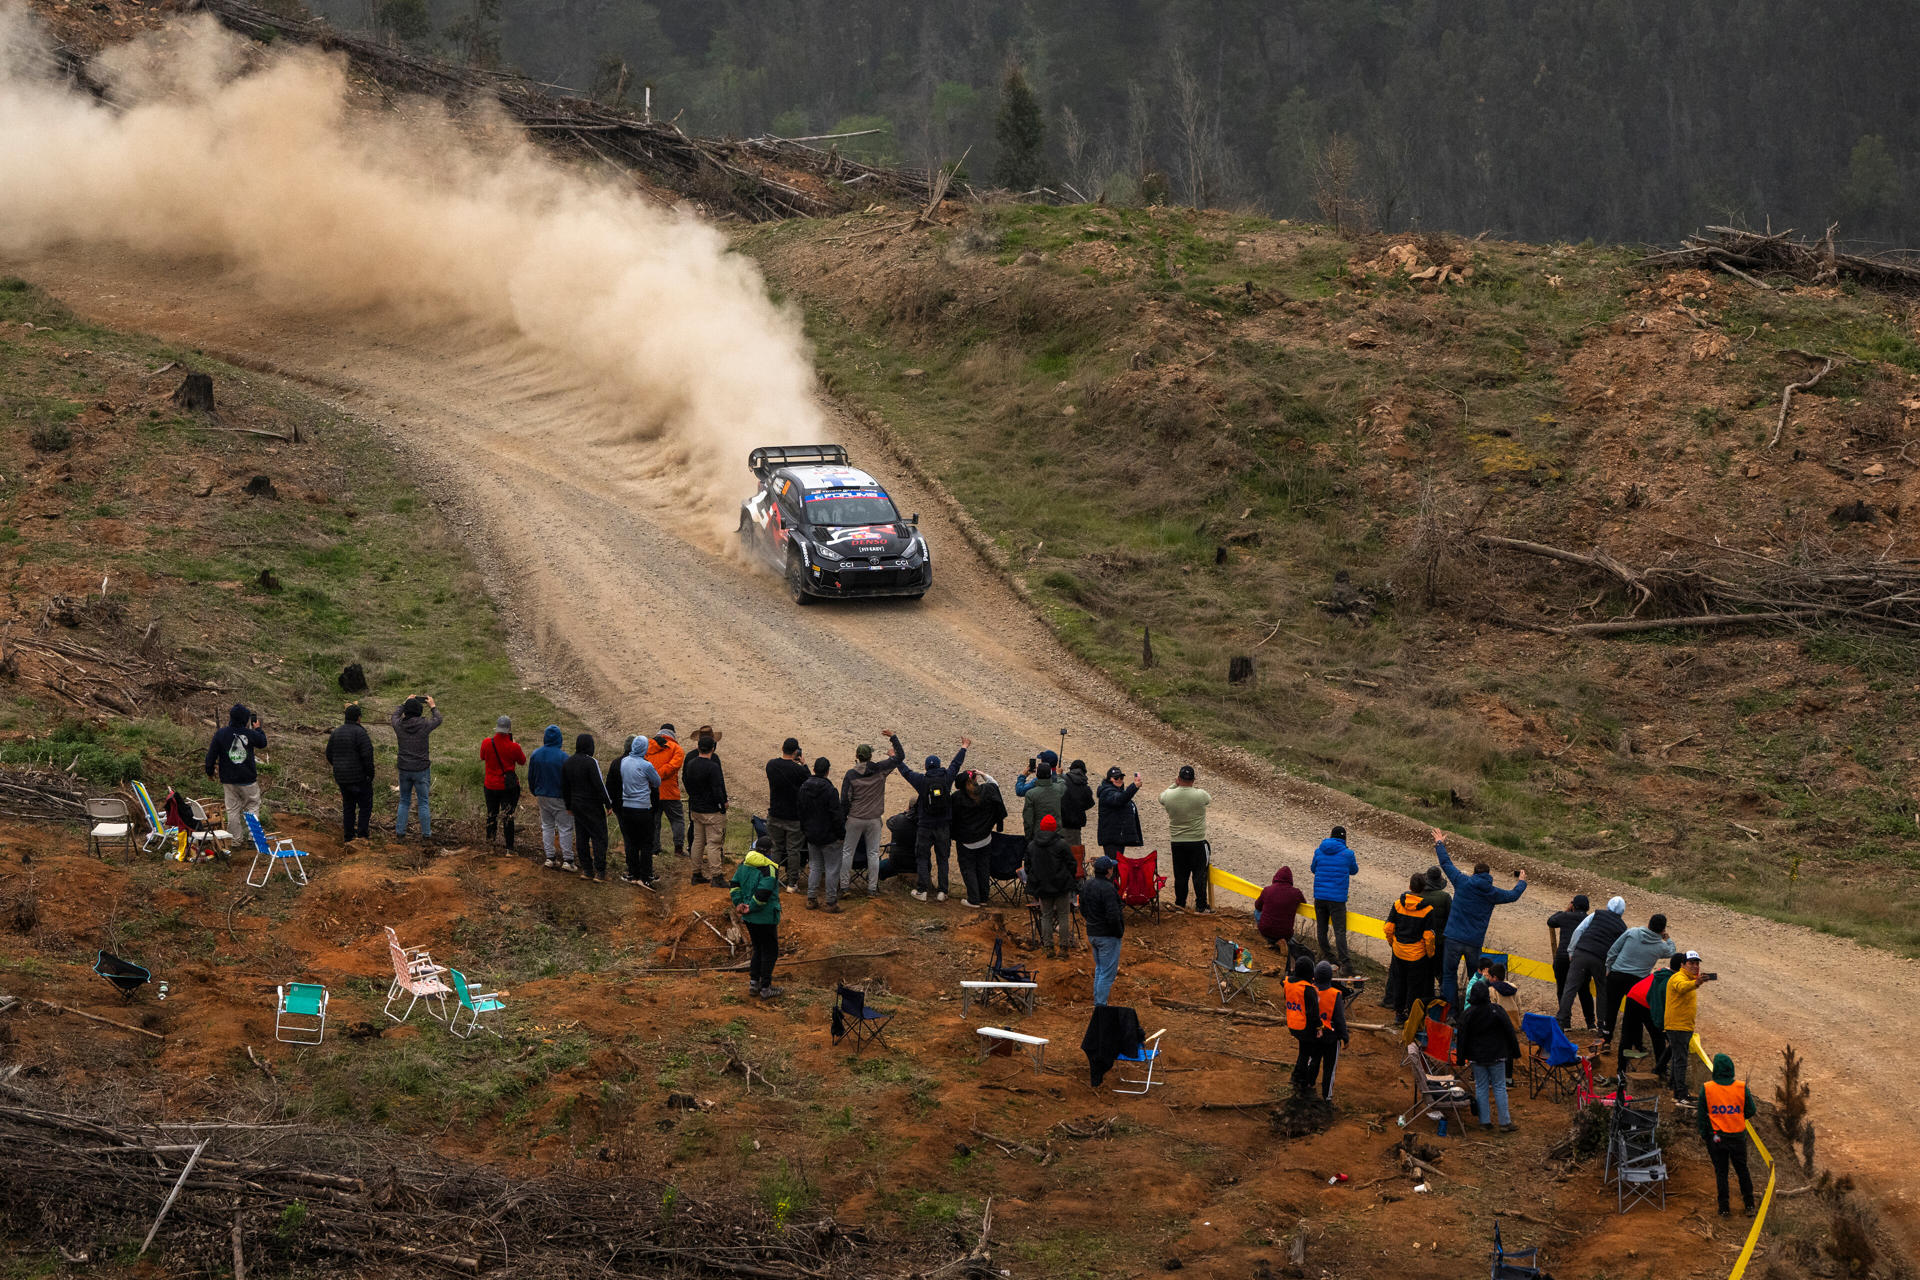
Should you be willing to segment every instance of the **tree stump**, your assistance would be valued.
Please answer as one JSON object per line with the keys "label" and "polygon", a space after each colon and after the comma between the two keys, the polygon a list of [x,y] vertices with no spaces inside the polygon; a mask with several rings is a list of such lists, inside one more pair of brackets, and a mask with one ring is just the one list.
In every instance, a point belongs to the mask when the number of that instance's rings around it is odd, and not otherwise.
{"label": "tree stump", "polygon": [[257,580],[261,589],[269,593],[278,593],[282,588],[282,584],[271,568],[261,570]]}
{"label": "tree stump", "polygon": [[345,692],[352,694],[365,692],[368,687],[362,664],[356,662],[346,666],[338,677],[339,686]]}
{"label": "tree stump", "polygon": [[1253,658],[1249,656],[1236,656],[1230,658],[1228,676],[1229,682],[1236,685],[1248,683],[1253,679],[1255,671]]}
{"label": "tree stump", "polygon": [[1155,663],[1151,642],[1150,627],[1143,627],[1142,646],[1142,667],[1151,669]]}
{"label": "tree stump", "polygon": [[279,496],[277,490],[270,477],[263,475],[255,475],[247,482],[244,491],[248,495],[277,500]]}
{"label": "tree stump", "polygon": [[212,378],[205,373],[189,373],[172,396],[172,404],[183,410],[213,414],[215,410]]}

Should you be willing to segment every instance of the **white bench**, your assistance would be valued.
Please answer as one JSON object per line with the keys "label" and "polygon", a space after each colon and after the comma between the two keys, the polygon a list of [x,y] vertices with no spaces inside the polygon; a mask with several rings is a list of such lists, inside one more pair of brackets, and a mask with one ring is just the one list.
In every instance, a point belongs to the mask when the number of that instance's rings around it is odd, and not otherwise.
{"label": "white bench", "polygon": [[989,1027],[978,1027],[975,1032],[980,1038],[981,1049],[979,1061],[984,1063],[995,1041],[1007,1042],[1032,1049],[1034,1069],[1037,1073],[1044,1069],[1044,1048],[1050,1042],[1047,1038],[1031,1036],[1001,1028]]}
{"label": "white bench", "polygon": [[1015,1005],[1022,1007],[1029,1013],[1033,1013],[1038,984],[1034,982],[963,980],[960,984],[963,990],[963,1016],[965,1016],[972,1001],[978,999],[985,1007],[996,994],[1006,998],[1010,1006]]}

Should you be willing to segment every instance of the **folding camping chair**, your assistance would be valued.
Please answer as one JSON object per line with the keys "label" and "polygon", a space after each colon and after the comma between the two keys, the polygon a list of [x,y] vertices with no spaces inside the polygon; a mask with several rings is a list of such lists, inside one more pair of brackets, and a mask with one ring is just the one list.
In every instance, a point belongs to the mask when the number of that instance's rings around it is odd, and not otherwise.
{"label": "folding camping chair", "polygon": [[275,1038],[282,1042],[297,1044],[319,1044],[323,1040],[329,999],[327,989],[321,984],[290,983],[277,988]]}
{"label": "folding camping chair", "polygon": [[1472,1096],[1457,1083],[1452,1074],[1430,1072],[1428,1061],[1419,1046],[1409,1044],[1407,1048],[1405,1062],[1412,1080],[1415,1095],[1413,1104],[1397,1118],[1397,1125],[1405,1129],[1416,1116],[1425,1114],[1444,1123],[1444,1112],[1452,1111],[1455,1124],[1461,1124],[1461,1110],[1473,1106]]}
{"label": "folding camping chair", "polygon": [[[482,1014],[504,1010],[504,999],[508,993],[504,991],[473,991],[462,971],[449,969],[448,973],[458,1000],[458,1007],[454,1009],[448,1024],[449,1032],[460,1039],[470,1038],[476,1028],[486,1030],[500,1039],[499,1032],[482,1021]],[[469,1016],[463,1031],[460,1025],[460,1019],[463,1009]]]}
{"label": "folding camping chair", "polygon": [[1624,1094],[1617,1086],[1611,1092],[1593,1075],[1593,1057],[1582,1056],[1577,1059],[1574,1069],[1577,1074],[1573,1099],[1576,1112],[1594,1105],[1611,1108],[1621,1101],[1629,1105],[1639,1100]]}
{"label": "folding camping chair", "polygon": [[1024,837],[1007,833],[993,833],[989,850],[988,903],[998,902],[1017,907],[1027,902],[1024,882],[1020,877],[1025,851]]}
{"label": "folding camping chair", "polygon": [[1437,999],[1427,1004],[1424,1028],[1424,1052],[1430,1072],[1436,1075],[1450,1075],[1453,1067],[1452,1051],[1453,1043],[1453,1030],[1448,1021],[1450,1010],[1446,1001]]}
{"label": "folding camping chair", "polygon": [[[418,959],[401,947],[389,929],[389,952],[395,976],[382,1011],[392,1020],[404,1023],[421,998],[429,1001],[428,1010],[442,1021],[446,1019],[445,997],[453,992],[440,975],[446,971],[433,963],[423,950],[418,953]],[[399,1016],[391,1013],[391,1007],[403,993],[410,996],[406,1009]],[[438,1012],[433,1012],[437,1002]]]}
{"label": "folding camping chair", "polygon": [[1223,1006],[1229,1004],[1234,995],[1251,992],[1257,972],[1251,962],[1251,955],[1233,941],[1216,936],[1210,966],[1220,1000]]}
{"label": "folding camping chair", "polygon": [[104,858],[104,846],[111,843],[124,845],[129,854],[135,850],[134,830],[129,807],[123,798],[115,796],[85,800],[85,809],[89,825],[88,852]]}
{"label": "folding camping chair", "polygon": [[1550,1090],[1550,1101],[1564,1101],[1575,1092],[1579,1084],[1579,1052],[1551,1014],[1532,1012],[1522,1014],[1521,1033],[1530,1049],[1527,1059],[1530,1097],[1538,1097],[1543,1090]]}
{"label": "folding camping chair", "polygon": [[142,839],[142,848],[148,852],[159,852],[164,857],[170,854],[184,861],[185,838],[183,833],[167,824],[141,781],[134,780],[131,786],[149,830]]}
{"label": "folding camping chair", "polygon": [[131,1001],[138,993],[139,989],[153,980],[150,971],[143,967],[101,950],[93,968],[94,972],[113,985],[124,1000]]}
{"label": "folding camping chair", "polygon": [[[1071,908],[1066,912],[1064,921],[1056,926],[1056,941],[1061,948],[1069,951],[1082,944],[1083,934],[1079,910]],[[1042,945],[1040,925],[1040,907],[1036,901],[1028,901],[1028,910],[1031,942],[1036,946]]]}
{"label": "folding camping chair", "polygon": [[1157,850],[1151,850],[1142,855],[1124,854],[1118,859],[1119,874],[1116,886],[1125,911],[1137,915],[1148,915],[1157,923],[1160,918],[1160,891],[1168,879],[1157,871]]}
{"label": "folding camping chair", "polygon": [[1644,1152],[1649,1146],[1657,1150],[1656,1134],[1662,1097],[1656,1094],[1651,1099],[1651,1111],[1645,1105],[1648,1099],[1630,1099],[1617,1092],[1608,1116],[1608,1142],[1603,1164],[1603,1174],[1608,1181],[1613,1180],[1617,1168],[1625,1157]]}
{"label": "folding camping chair", "polygon": [[[1165,1033],[1164,1028],[1145,1037],[1141,1044],[1131,1052],[1119,1054],[1115,1059],[1118,1081],[1113,1092],[1126,1094],[1145,1095],[1156,1084],[1164,1085],[1165,1081],[1154,1079],[1154,1070],[1161,1053],[1160,1042]],[[1136,1076],[1127,1074],[1128,1067],[1137,1068],[1144,1066],[1144,1074]],[[1119,1084],[1138,1085],[1138,1088],[1122,1088]]]}
{"label": "folding camping chair", "polygon": [[1006,964],[1003,959],[1003,939],[997,937],[994,942],[990,960],[986,970],[986,981],[994,982],[1037,983],[1037,972],[1019,964]]}
{"label": "folding camping chair", "polygon": [[[257,815],[247,811],[243,816],[246,827],[256,852],[245,882],[251,887],[260,888],[267,884],[275,866],[284,863],[288,879],[302,886],[309,882],[302,860],[309,855],[292,847],[291,839],[277,838],[270,843]],[[261,871],[262,858],[266,860],[265,869]]]}
{"label": "folding camping chair", "polygon": [[190,846],[205,847],[224,862],[230,859],[235,836],[224,827],[224,811],[221,819],[217,821],[210,817],[208,806],[201,801],[182,797],[187,811],[194,826],[188,833]]}
{"label": "folding camping chair", "polygon": [[1537,1265],[1538,1246],[1524,1250],[1506,1250],[1502,1242],[1499,1221],[1496,1217],[1494,1225],[1494,1242],[1491,1259],[1491,1271],[1490,1280],[1544,1280],[1543,1273]]}
{"label": "folding camping chair", "polygon": [[1637,1203],[1653,1201],[1657,1194],[1659,1206],[1664,1209],[1669,1173],[1657,1137],[1660,1098],[1655,1094],[1652,1112],[1628,1105],[1624,1099],[1618,1101],[1611,1112],[1607,1158],[1607,1175],[1616,1183],[1618,1211],[1623,1214]]}
{"label": "folding camping chair", "polygon": [[844,1039],[852,1038],[855,1057],[868,1043],[891,1048],[884,1040],[885,1029],[895,1015],[877,1012],[867,1006],[864,991],[841,984],[836,987],[837,1001],[831,1017],[831,1041],[836,1046]]}

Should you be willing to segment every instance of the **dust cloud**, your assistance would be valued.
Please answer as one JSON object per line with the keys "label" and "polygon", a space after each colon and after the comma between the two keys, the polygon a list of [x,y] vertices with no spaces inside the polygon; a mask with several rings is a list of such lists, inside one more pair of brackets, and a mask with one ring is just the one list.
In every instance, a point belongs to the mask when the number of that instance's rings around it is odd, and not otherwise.
{"label": "dust cloud", "polygon": [[709,224],[652,203],[618,180],[557,164],[492,108],[456,121],[436,102],[411,98],[389,112],[354,107],[341,60],[306,50],[265,50],[226,33],[204,15],[103,53],[90,70],[109,90],[110,106],[62,81],[24,10],[0,4],[0,252],[23,258],[45,249],[112,248],[172,260],[218,262],[275,308],[453,332],[460,341],[532,349],[557,377],[587,390],[600,409],[589,422],[547,422],[555,447],[613,446],[612,466],[665,477],[715,532],[731,528],[752,445],[831,439],[814,399],[815,377],[796,316],[771,301],[758,271]]}

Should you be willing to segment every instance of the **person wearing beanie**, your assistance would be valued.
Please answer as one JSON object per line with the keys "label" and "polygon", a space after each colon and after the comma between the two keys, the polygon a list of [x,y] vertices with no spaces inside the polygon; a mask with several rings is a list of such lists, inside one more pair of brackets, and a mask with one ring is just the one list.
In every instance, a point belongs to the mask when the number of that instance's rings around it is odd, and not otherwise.
{"label": "person wearing beanie", "polygon": [[1069,912],[1075,883],[1073,855],[1057,819],[1050,813],[1041,818],[1038,828],[1028,839],[1023,875],[1027,894],[1036,907],[1038,931],[1048,958],[1057,958],[1055,938],[1057,930],[1062,947],[1067,944],[1071,935]]}
{"label": "person wearing beanie", "polygon": [[1447,851],[1445,834],[1434,828],[1432,835],[1440,868],[1453,887],[1456,896],[1441,941],[1440,995],[1451,1008],[1457,1008],[1459,962],[1466,960],[1470,974],[1479,968],[1479,957],[1495,906],[1517,901],[1527,889],[1525,868],[1518,869],[1515,887],[1506,891],[1494,887],[1488,863],[1476,863],[1471,874],[1462,873],[1453,863]]}
{"label": "person wearing beanie", "polygon": [[362,709],[358,702],[345,706],[343,723],[331,731],[325,749],[325,757],[330,764],[341,795],[344,845],[356,838],[368,839],[375,770],[374,751],[370,735],[361,723]]}
{"label": "person wearing beanie", "polygon": [[[1550,914],[1547,921],[1556,991],[1556,1002],[1564,995],[1571,961],[1568,949],[1574,932],[1589,914],[1589,900],[1586,894],[1575,894],[1566,909]],[[1589,987],[1583,985],[1577,993],[1587,1031],[1595,1030],[1593,995]]]}
{"label": "person wearing beanie", "polygon": [[727,810],[729,801],[722,762],[717,755],[717,738],[710,728],[704,728],[694,740],[696,754],[684,760],[681,775],[682,788],[689,813],[690,833],[689,847],[692,885],[721,884],[724,876],[724,842]]}
{"label": "person wearing beanie", "polygon": [[789,737],[782,744],[781,755],[768,761],[765,768],[769,793],[766,822],[772,846],[768,856],[780,866],[785,887],[790,889],[801,883],[802,867],[806,854],[798,816],[798,790],[811,774],[802,760],[801,746],[797,738]]}
{"label": "person wearing beanie", "polygon": [[1640,1048],[1642,1031],[1646,1025],[1643,1006],[1627,1000],[1627,994],[1638,983],[1649,976],[1657,964],[1674,954],[1674,946],[1667,936],[1667,921],[1665,915],[1657,913],[1651,916],[1646,926],[1627,929],[1611,945],[1607,953],[1608,975],[1607,1006],[1618,1023],[1620,1059],[1646,1056]]}
{"label": "person wearing beanie", "polygon": [[839,857],[840,894],[847,893],[851,882],[856,853],[864,843],[866,858],[866,891],[869,896],[878,893],[882,860],[880,851],[886,842],[886,811],[885,790],[888,777],[904,763],[905,751],[893,730],[883,729],[880,734],[890,745],[890,754],[876,762],[871,744],[860,744],[855,751],[856,764],[844,775],[840,788],[840,802],[845,815],[845,835]]}
{"label": "person wearing beanie", "polygon": [[562,776],[568,757],[564,749],[562,731],[558,725],[548,725],[543,732],[542,745],[533,752],[528,763],[528,788],[534,795],[540,819],[545,868],[576,870],[574,825],[572,815],[566,804]]}
{"label": "person wearing beanie", "polygon": [[1290,1078],[1293,1092],[1298,1095],[1311,1090],[1319,1062],[1322,1035],[1331,1019],[1330,1005],[1337,1009],[1337,995],[1330,1001],[1323,998],[1314,980],[1316,965],[1310,956],[1302,955],[1294,961],[1291,977],[1283,983],[1285,1013],[1288,1029],[1297,1041],[1297,1056]]}
{"label": "person wearing beanie", "polygon": [[621,877],[624,883],[640,885],[650,889],[656,887],[653,865],[655,824],[652,812],[661,784],[658,773],[647,760],[646,753],[650,740],[643,735],[637,735],[628,741],[626,752],[609,766],[605,780],[606,791],[612,801],[623,842],[626,865]]}
{"label": "person wearing beanie", "polygon": [[1431,999],[1431,962],[1438,948],[1438,936],[1431,922],[1433,909],[1425,900],[1425,876],[1416,872],[1410,878],[1408,891],[1394,902],[1382,927],[1392,955],[1381,1004],[1395,1010],[1395,1023],[1405,1023],[1414,1001]]}
{"label": "person wearing beanie", "polygon": [[1457,1042],[1459,1056],[1471,1065],[1476,1114],[1484,1131],[1492,1131],[1494,1127],[1493,1111],[1497,1111],[1501,1132],[1513,1132],[1517,1127],[1511,1120],[1508,1102],[1508,1073],[1512,1062],[1520,1057],[1518,1041],[1508,1012],[1492,1000],[1493,991],[1491,982],[1481,982],[1470,988]]}
{"label": "person wearing beanie", "polygon": [[561,772],[562,799],[572,817],[579,874],[585,879],[605,883],[608,833],[606,822],[607,812],[614,807],[594,755],[596,744],[593,735],[584,732],[576,736],[574,753],[568,758]]}
{"label": "person wearing beanie", "polygon": [[779,865],[757,847],[746,855],[735,871],[729,897],[751,940],[749,967],[750,996],[769,1000],[781,994],[781,989],[772,986],[772,976],[779,949],[778,930],[781,912]]}
{"label": "person wearing beanie", "polygon": [[1436,951],[1427,963],[1427,970],[1422,980],[1422,990],[1431,993],[1438,983],[1445,931],[1449,922],[1453,899],[1438,865],[1429,866],[1425,874],[1426,892],[1422,900],[1432,909],[1428,919],[1436,935]]}
{"label": "person wearing beanie", "polygon": [[486,834],[489,845],[494,843],[497,831],[504,825],[505,848],[510,855],[515,851],[516,830],[515,817],[522,793],[516,769],[527,762],[526,754],[513,737],[510,717],[502,715],[497,718],[495,732],[481,742],[479,752],[483,767],[483,791],[486,807]]}
{"label": "person wearing beanie", "polygon": [[1079,906],[1095,961],[1093,991],[1096,1007],[1107,1004],[1113,982],[1117,976],[1125,927],[1123,906],[1112,878],[1118,869],[1114,858],[1102,856],[1094,860],[1092,875],[1078,886]]}
{"label": "person wearing beanie", "polygon": [[1286,953],[1293,938],[1298,910],[1305,902],[1304,895],[1295,887],[1290,866],[1282,866],[1276,872],[1271,882],[1261,893],[1255,903],[1257,930],[1271,947]]}
{"label": "person wearing beanie", "polygon": [[1036,756],[1030,759],[1028,766],[1015,781],[1015,790],[1016,798],[1023,798],[1041,777],[1040,768],[1044,766],[1049,776],[1059,769],[1059,756],[1052,750],[1046,749],[1038,752]]}
{"label": "person wearing beanie", "polygon": [[1729,1055],[1722,1053],[1714,1056],[1710,1079],[1702,1085],[1695,1105],[1698,1130],[1707,1147],[1714,1168],[1719,1216],[1730,1217],[1728,1168],[1737,1174],[1745,1213],[1750,1216],[1755,1212],[1755,1198],[1747,1158],[1749,1120],[1756,1112],[1750,1089],[1736,1077],[1735,1064]]}
{"label": "person wearing beanie", "polygon": [[1320,1008],[1321,1020],[1320,1034],[1315,1047],[1313,1067],[1309,1071],[1309,1086],[1314,1070],[1319,1073],[1321,1098],[1330,1101],[1339,1056],[1342,1048],[1350,1042],[1345,1012],[1346,995],[1335,983],[1333,964],[1323,960],[1316,964],[1313,972],[1315,996]]}
{"label": "person wearing beanie", "polygon": [[[1347,906],[1351,876],[1358,874],[1357,859],[1347,844],[1347,833],[1344,826],[1335,826],[1327,839],[1320,842],[1312,855],[1310,871],[1313,882],[1313,901],[1318,934],[1319,951],[1322,959],[1333,961],[1336,953],[1341,973],[1350,976],[1352,972],[1347,943]],[[1329,931],[1333,934],[1334,946],[1329,945]]]}
{"label": "person wearing beanie", "polygon": [[686,756],[684,750],[677,740],[675,728],[671,723],[663,723],[648,741],[646,755],[648,763],[653,766],[661,781],[656,802],[652,807],[652,846],[657,851],[661,849],[661,823],[664,819],[672,834],[672,852],[675,857],[681,856],[686,846],[687,830],[682,791],[682,771]]}
{"label": "person wearing beanie", "polygon": [[939,755],[928,755],[924,762],[925,772],[916,772],[902,762],[897,769],[919,797],[915,845],[916,888],[911,895],[919,901],[927,901],[930,894],[936,892],[933,872],[937,854],[937,901],[947,901],[953,806],[953,777],[961,770],[971,739],[963,736],[950,766],[943,766]]}
{"label": "person wearing beanie", "polygon": [[429,802],[430,784],[430,734],[444,722],[434,699],[427,695],[416,695],[407,699],[390,717],[390,725],[397,738],[397,776],[400,792],[397,812],[396,835],[405,837],[412,803],[417,795],[419,832],[423,840],[432,838]]}
{"label": "person wearing beanie", "polygon": [[1701,954],[1691,950],[1685,953],[1681,969],[1668,980],[1665,994],[1664,1021],[1667,1033],[1670,1086],[1677,1103],[1692,1104],[1687,1087],[1691,1042],[1696,1030],[1698,992],[1704,984],[1717,980],[1717,973],[1701,973]]}
{"label": "person wearing beanie", "polygon": [[1561,991],[1557,1017],[1563,1029],[1569,1029],[1572,1007],[1576,994],[1591,983],[1597,995],[1599,1030],[1606,1039],[1611,1039],[1610,1011],[1605,1006],[1606,980],[1606,957],[1613,944],[1625,931],[1625,899],[1617,895],[1608,899],[1605,910],[1593,911],[1574,927],[1568,946],[1570,961],[1566,983]]}
{"label": "person wearing beanie", "polygon": [[813,763],[811,775],[800,787],[797,794],[797,806],[802,832],[808,848],[807,910],[823,909],[820,901],[824,883],[825,912],[839,914],[841,850],[844,844],[845,830],[838,790],[828,777],[832,765],[827,757],[818,757]]}
{"label": "person wearing beanie", "polygon": [[1206,833],[1206,813],[1211,798],[1208,792],[1197,787],[1195,770],[1190,764],[1179,768],[1175,784],[1160,794],[1159,802],[1168,815],[1176,908],[1184,908],[1191,884],[1196,913],[1210,914],[1208,879],[1211,852]]}

